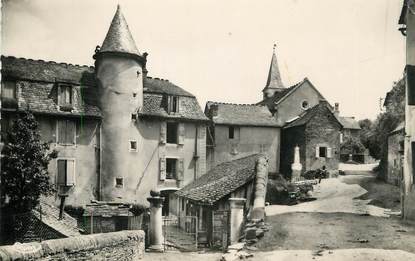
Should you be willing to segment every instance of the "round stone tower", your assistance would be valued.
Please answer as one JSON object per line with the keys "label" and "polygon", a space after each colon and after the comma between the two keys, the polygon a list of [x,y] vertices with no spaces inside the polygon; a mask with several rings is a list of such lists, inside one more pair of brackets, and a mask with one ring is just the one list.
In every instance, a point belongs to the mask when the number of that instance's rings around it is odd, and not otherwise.
{"label": "round stone tower", "polygon": [[146,61],[146,54],[141,55],[137,48],[124,17],[119,6],[118,7],[101,48],[97,47],[94,57],[95,61],[95,71],[98,83],[98,98],[102,116],[101,133],[101,199],[106,201],[125,200],[124,196],[127,186],[129,170],[134,163],[134,159],[131,152],[138,152],[138,146],[139,134],[136,121],[134,119],[137,112],[143,105],[143,73]]}

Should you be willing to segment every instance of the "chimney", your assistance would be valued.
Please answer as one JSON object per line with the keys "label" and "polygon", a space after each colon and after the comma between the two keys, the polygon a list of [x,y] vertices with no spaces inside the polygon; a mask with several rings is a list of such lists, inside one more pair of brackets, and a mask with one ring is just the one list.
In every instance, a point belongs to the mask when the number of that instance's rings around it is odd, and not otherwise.
{"label": "chimney", "polygon": [[335,103],[334,114],[337,116],[339,116],[340,113],[339,108],[339,103],[337,102]]}

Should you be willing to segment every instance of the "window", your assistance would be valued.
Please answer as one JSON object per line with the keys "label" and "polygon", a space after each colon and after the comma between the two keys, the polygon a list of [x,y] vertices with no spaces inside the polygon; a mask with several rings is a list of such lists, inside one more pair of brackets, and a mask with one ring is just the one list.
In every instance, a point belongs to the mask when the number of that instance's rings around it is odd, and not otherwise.
{"label": "window", "polygon": [[115,187],[120,188],[124,187],[123,186],[123,179],[122,177],[119,177],[115,178]]}
{"label": "window", "polygon": [[75,122],[70,120],[58,120],[57,123],[57,142],[58,144],[67,145],[73,145],[75,144],[76,130]]}
{"label": "window", "polygon": [[11,99],[15,100],[16,98],[16,86],[15,82],[9,81],[4,81],[3,80],[1,88],[2,87],[1,93],[2,99]]}
{"label": "window", "polygon": [[132,121],[136,121],[137,119],[137,114],[136,113],[132,113],[131,116]]}
{"label": "window", "polygon": [[327,147],[319,147],[319,157],[327,157]]}
{"label": "window", "polygon": [[179,97],[175,96],[168,96],[167,105],[167,112],[170,113],[174,113],[179,112]]}
{"label": "window", "polygon": [[178,143],[178,123],[171,122],[167,122],[167,143],[176,144]]}
{"label": "window", "polygon": [[228,133],[229,131],[228,135],[229,139],[234,139],[235,134],[235,130],[233,126],[229,126]]}
{"label": "window", "polygon": [[301,105],[303,109],[308,109],[309,105],[308,101],[306,100],[304,100]]}
{"label": "window", "polygon": [[177,177],[177,159],[167,158],[166,161],[166,179],[176,179]]}
{"label": "window", "polygon": [[58,159],[57,162],[57,185],[60,186],[71,186],[75,185],[75,160],[71,159]]}
{"label": "window", "polygon": [[137,93],[133,93],[133,94],[134,99],[137,95]]}
{"label": "window", "polygon": [[62,108],[60,109],[68,109],[72,108],[73,101],[72,92],[72,86],[68,85],[59,85],[59,86],[58,105]]}
{"label": "window", "polygon": [[132,152],[136,152],[138,151],[138,147],[137,142],[136,140],[130,140],[130,151]]}

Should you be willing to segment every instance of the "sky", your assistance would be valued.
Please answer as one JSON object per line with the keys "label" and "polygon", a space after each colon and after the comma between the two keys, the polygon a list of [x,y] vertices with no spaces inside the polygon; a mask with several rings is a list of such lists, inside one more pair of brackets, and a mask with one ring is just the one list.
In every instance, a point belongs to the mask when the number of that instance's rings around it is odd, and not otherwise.
{"label": "sky", "polygon": [[331,104],[339,102],[342,116],[354,116],[358,119],[375,118],[380,111],[380,100],[392,87],[394,82],[402,77],[405,64],[405,39],[397,29],[402,0],[350,0],[344,1],[322,0],[263,0],[259,1],[237,0],[123,0],[117,1],[100,0],[3,0],[1,36],[1,53],[5,55],[78,64],[93,65],[92,55],[97,45],[101,45],[119,3],[140,52],[149,52],[147,64],[150,76],[168,79],[196,96],[202,108],[207,100],[237,103],[255,103],[261,100],[271,59],[273,44],[277,45],[276,51],[283,82],[287,88],[307,77]]}

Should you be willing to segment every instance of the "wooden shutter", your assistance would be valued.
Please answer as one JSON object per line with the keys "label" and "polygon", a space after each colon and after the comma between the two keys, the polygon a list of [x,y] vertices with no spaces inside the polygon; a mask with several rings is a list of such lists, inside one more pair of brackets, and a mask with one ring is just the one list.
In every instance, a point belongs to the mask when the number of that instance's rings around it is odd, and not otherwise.
{"label": "wooden shutter", "polygon": [[167,127],[167,126],[166,122],[161,122],[160,129],[160,143],[166,143]]}
{"label": "wooden shutter", "polygon": [[179,144],[183,145],[185,141],[185,128],[184,123],[179,123],[178,126],[178,144]]}
{"label": "wooden shutter", "polygon": [[184,180],[184,160],[185,159],[182,158],[178,159],[177,176],[177,180],[180,181]]}
{"label": "wooden shutter", "polygon": [[71,186],[75,185],[75,161],[73,160],[67,160],[66,163],[66,184],[67,186]]}
{"label": "wooden shutter", "polygon": [[160,157],[160,164],[159,168],[160,180],[165,180],[166,178],[166,158],[162,157],[161,159]]}
{"label": "wooden shutter", "polygon": [[68,120],[66,122],[66,144],[75,144],[75,130],[76,132],[75,122]]}
{"label": "wooden shutter", "polygon": [[65,185],[66,183],[66,160],[57,160],[57,184],[60,185]]}
{"label": "wooden shutter", "polygon": [[319,146],[317,146],[315,150],[316,154],[316,158],[319,158]]}
{"label": "wooden shutter", "polygon": [[332,148],[327,147],[327,158],[332,158]]}
{"label": "wooden shutter", "polygon": [[58,143],[63,144],[67,143],[66,142],[66,123],[68,123],[64,120],[59,120],[57,125],[58,131]]}

